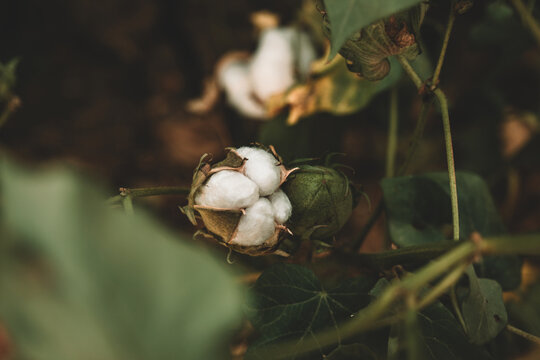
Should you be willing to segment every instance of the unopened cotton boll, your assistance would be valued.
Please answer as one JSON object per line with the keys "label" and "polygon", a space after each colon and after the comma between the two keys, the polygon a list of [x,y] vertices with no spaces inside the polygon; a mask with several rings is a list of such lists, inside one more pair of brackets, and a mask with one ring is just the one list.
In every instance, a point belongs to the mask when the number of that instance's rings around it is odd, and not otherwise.
{"label": "unopened cotton boll", "polygon": [[292,213],[292,206],[290,201],[286,194],[282,190],[278,190],[268,197],[271,203],[273,208],[274,218],[278,224],[284,224],[288,220]]}
{"label": "unopened cotton boll", "polygon": [[281,169],[279,166],[279,161],[270,153],[262,149],[250,147],[241,147],[235,151],[241,156],[247,159],[245,163],[244,171],[245,175],[255,183],[256,183],[259,188],[259,194],[262,196],[268,196],[277,190],[281,182]]}
{"label": "unopened cotton boll", "polygon": [[244,215],[240,219],[235,236],[230,243],[245,246],[256,246],[262,244],[275,233],[275,225],[272,205],[268,199],[264,198],[260,198],[252,206],[247,208]]}
{"label": "unopened cotton boll", "polygon": [[287,28],[271,28],[263,31],[260,38],[259,45],[254,55],[250,65],[249,73],[251,80],[254,94],[262,101],[265,102],[273,95],[284,91],[295,83],[295,57],[291,42],[294,30]]}
{"label": "unopened cotton boll", "polygon": [[205,185],[203,185],[196,197],[194,202],[198,205],[226,209],[241,209],[246,208],[254,204],[259,197],[259,189],[256,183],[237,171],[227,170],[222,170],[210,176]]}
{"label": "unopened cotton boll", "polygon": [[263,106],[254,99],[252,95],[253,90],[249,72],[249,64],[245,61],[236,61],[232,61],[224,66],[220,71],[218,75],[218,79],[219,85],[226,91],[228,102],[242,114],[245,116],[256,119],[263,119],[267,117],[266,110]]}

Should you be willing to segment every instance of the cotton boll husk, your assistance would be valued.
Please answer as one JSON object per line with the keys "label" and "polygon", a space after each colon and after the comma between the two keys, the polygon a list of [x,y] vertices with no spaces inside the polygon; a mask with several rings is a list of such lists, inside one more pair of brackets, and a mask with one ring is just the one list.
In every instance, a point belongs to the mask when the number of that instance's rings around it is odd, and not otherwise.
{"label": "cotton boll husk", "polygon": [[210,176],[205,185],[203,185],[196,196],[195,201],[197,205],[226,209],[242,209],[253,205],[259,199],[259,190],[258,185],[240,172],[229,170],[222,170]]}
{"label": "cotton boll husk", "polygon": [[272,205],[268,199],[264,198],[260,198],[252,206],[247,208],[244,215],[240,219],[236,234],[230,243],[245,246],[256,246],[261,245],[275,233],[275,225]]}
{"label": "cotton boll husk", "polygon": [[295,83],[295,55],[292,46],[292,38],[295,30],[288,28],[271,28],[263,31],[260,38],[259,45],[251,61],[249,72],[254,94],[261,100],[265,102],[273,95],[284,91]]}
{"label": "cotton boll husk", "polygon": [[274,218],[278,224],[284,224],[288,220],[292,213],[292,206],[290,201],[286,194],[282,190],[278,190],[268,197],[271,203],[273,208]]}
{"label": "cotton boll husk", "polygon": [[279,161],[270,153],[262,149],[250,147],[241,147],[235,151],[241,156],[248,159],[245,163],[244,172],[247,177],[257,184],[260,196],[268,196],[277,190],[281,182],[281,169],[279,166]]}
{"label": "cotton boll husk", "polygon": [[248,62],[237,60],[228,63],[221,68],[218,74],[218,79],[219,85],[226,91],[228,102],[243,115],[255,119],[263,119],[267,117],[266,109],[252,97],[253,90],[250,77]]}

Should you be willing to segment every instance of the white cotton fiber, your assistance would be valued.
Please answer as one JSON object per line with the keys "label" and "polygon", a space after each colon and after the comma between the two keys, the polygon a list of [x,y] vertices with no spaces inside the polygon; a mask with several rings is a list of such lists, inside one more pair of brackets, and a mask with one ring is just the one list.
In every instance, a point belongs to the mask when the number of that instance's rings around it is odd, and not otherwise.
{"label": "white cotton fiber", "polygon": [[294,53],[291,42],[294,30],[289,28],[270,28],[263,31],[260,38],[258,47],[252,59],[249,72],[254,94],[261,100],[265,102],[273,95],[284,91],[295,83],[295,62]]}
{"label": "white cotton fiber", "polygon": [[277,190],[281,181],[281,169],[279,166],[279,161],[270,153],[262,149],[250,147],[241,147],[235,151],[241,156],[247,159],[245,163],[244,174],[250,179],[258,185],[260,196],[268,196]]}
{"label": "white cotton fiber", "polygon": [[254,204],[259,197],[259,188],[253,181],[239,172],[230,170],[223,170],[211,175],[206,184],[202,186],[195,198],[195,203],[198,205],[220,208],[226,208],[241,209],[246,208]]}
{"label": "white cotton fiber", "polygon": [[273,208],[274,218],[278,224],[284,224],[288,220],[292,213],[292,206],[288,197],[282,190],[279,189],[273,193],[269,198]]}
{"label": "white cotton fiber", "polygon": [[274,234],[275,229],[275,225],[272,206],[269,200],[265,198],[261,198],[254,204],[245,210],[245,214],[240,219],[235,237],[231,241],[231,243],[246,246],[255,246],[260,245]]}
{"label": "white cotton fiber", "polygon": [[253,90],[249,73],[249,67],[248,62],[239,60],[235,61],[232,61],[224,66],[220,71],[218,75],[218,79],[219,85],[226,91],[228,102],[243,115],[255,119],[263,119],[267,117],[266,110],[263,105],[256,101],[253,96]]}

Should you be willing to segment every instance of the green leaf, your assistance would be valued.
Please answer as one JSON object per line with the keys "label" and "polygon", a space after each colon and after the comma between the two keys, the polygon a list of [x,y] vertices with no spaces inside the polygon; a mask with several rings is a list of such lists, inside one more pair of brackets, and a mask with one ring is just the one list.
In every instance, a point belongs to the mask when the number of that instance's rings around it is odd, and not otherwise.
{"label": "green leaf", "polygon": [[[339,334],[338,324],[368,304],[370,300],[368,292],[375,282],[371,279],[365,278],[359,278],[347,281],[337,288],[331,289],[325,289],[311,270],[298,265],[282,264],[277,264],[263,272],[253,288],[253,299],[249,310],[249,314],[253,324],[261,336],[248,352],[248,358],[256,358],[264,352],[264,346],[287,340],[297,340],[297,345],[300,350],[304,339],[316,337],[318,332],[327,328],[331,328]],[[320,358],[328,349],[320,349],[316,354],[306,355],[308,359],[313,358]]]}
{"label": "green leaf", "polygon": [[[469,343],[466,336],[461,327],[451,312],[443,305],[438,301],[417,313],[416,322],[409,322],[409,325],[415,325],[415,328],[406,327],[403,322],[396,324],[392,327],[388,345],[389,347],[389,359],[403,359],[407,350],[406,346],[414,341],[419,347],[416,351],[424,356],[416,359],[437,360],[474,360],[491,359],[491,356],[482,348]],[[417,339],[410,339],[415,335]]]}
{"label": "green leaf", "polygon": [[471,342],[475,344],[484,344],[493,339],[506,327],[508,320],[506,309],[503,300],[501,287],[496,281],[489,279],[481,279],[477,278],[472,267],[469,267],[466,273],[469,281],[468,291],[461,303],[461,309],[464,320],[467,327],[467,334]]}
{"label": "green leaf", "polygon": [[15,344],[18,358],[70,360],[75,359],[218,359],[227,354],[226,346],[230,332],[238,323],[241,312],[241,294],[234,280],[227,271],[207,254],[179,241],[181,237],[171,234],[139,211],[132,217],[106,206],[104,196],[91,184],[67,171],[56,169],[38,172],[24,171],[5,161],[0,161],[0,228],[6,236],[0,237],[0,316]]}
{"label": "green leaf", "polygon": [[378,358],[374,352],[370,350],[368,346],[361,344],[356,343],[354,344],[346,345],[342,345],[337,348],[328,355],[324,360],[356,360],[354,359],[363,360],[377,360]]}
{"label": "green leaf", "polygon": [[329,59],[330,60],[336,55],[349,36],[373,22],[391,15],[392,14],[410,7],[422,2],[422,0],[380,0],[376,1],[370,0],[324,0],[325,5],[331,25],[331,49]]}
{"label": "green leaf", "polygon": [[[392,241],[400,247],[418,245],[450,239],[451,235],[451,223],[452,219],[448,177],[446,172],[442,172],[413,176],[409,176],[386,179],[382,180],[383,196],[389,221],[389,230]],[[468,172],[456,172],[457,182],[460,223],[460,238],[466,238],[475,230],[485,237],[497,235],[504,233],[504,227],[500,219],[486,184],[479,176]],[[521,260],[516,256],[493,256],[484,258],[483,263],[478,266],[479,274],[484,277],[489,277],[499,281],[505,290],[514,288],[519,285],[521,277]]]}

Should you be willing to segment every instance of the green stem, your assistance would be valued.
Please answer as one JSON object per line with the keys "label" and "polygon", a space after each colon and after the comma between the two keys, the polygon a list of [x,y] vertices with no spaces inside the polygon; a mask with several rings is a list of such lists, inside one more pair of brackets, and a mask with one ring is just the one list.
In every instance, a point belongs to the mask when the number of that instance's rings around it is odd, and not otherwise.
{"label": "green stem", "polygon": [[449,115],[448,112],[448,107],[446,97],[441,89],[436,89],[434,93],[438,100],[440,106],[443,122],[444,133],[446,153],[449,180],[452,211],[453,233],[454,240],[459,240],[460,231],[459,224],[459,211],[458,204],[457,183],[455,170],[453,149]]}
{"label": "green stem", "polygon": [[441,296],[449,290],[457,282],[464,272],[468,265],[467,263],[462,263],[449,273],[438,283],[433,287],[430,290],[418,303],[418,308],[423,308],[437,300]]}
{"label": "green stem", "polygon": [[[459,215],[457,189],[454,161],[450,122],[448,111],[448,106],[446,98],[443,92],[438,88],[434,90],[434,94],[438,100],[441,111],[443,122],[447,161],[450,190],[452,212],[453,232],[454,240],[459,240]],[[423,88],[423,82],[404,56],[398,55],[397,58],[405,71],[419,90]]]}
{"label": "green stem", "polygon": [[389,121],[388,140],[387,144],[386,165],[386,177],[390,178],[394,176],[397,145],[398,121],[398,94],[397,87],[394,87],[390,92],[390,104]]}
{"label": "green stem", "polygon": [[468,329],[462,314],[457,297],[456,289],[454,284],[450,292],[451,303],[454,310],[456,316],[465,333],[467,333]]}
{"label": "green stem", "polygon": [[[482,239],[476,242],[468,241],[460,244],[434,261],[423,267],[417,272],[406,277],[401,282],[394,282],[386,288],[378,299],[360,311],[351,319],[341,325],[338,334],[334,329],[321,332],[315,336],[305,339],[301,345],[294,341],[268,346],[263,359],[280,359],[308,352],[337,343],[339,339],[344,340],[378,326],[382,318],[386,317],[391,308],[400,300],[412,293],[417,293],[430,283],[435,280],[455,266],[464,262],[468,265],[475,255],[498,253],[529,254],[528,255],[540,254],[540,234],[513,236],[506,236]],[[394,318],[399,318],[404,313],[402,308],[401,313],[395,314]]]}
{"label": "green stem", "polygon": [[507,326],[507,330],[528,340],[537,344],[538,345],[540,345],[540,337],[533,335],[513,326],[508,324]]}
{"label": "green stem", "polygon": [[540,25],[532,15],[531,11],[528,10],[524,3],[520,0],[510,0],[512,4],[520,16],[523,22],[529,29],[539,45],[540,45]]}
{"label": "green stem", "polygon": [[164,195],[189,195],[190,189],[186,187],[166,186],[160,186],[158,187],[136,188],[131,189],[129,188],[120,188],[120,195],[114,196],[108,199],[107,203],[111,205],[120,202],[122,202],[125,197],[128,196],[132,198],[153,196]]}
{"label": "green stem", "polygon": [[393,250],[375,253],[362,253],[358,254],[347,252],[340,253],[337,255],[349,262],[367,267],[372,268],[378,271],[383,271],[391,268],[396,265],[401,265],[406,268],[417,268],[438,257],[455,247],[457,243],[453,241],[442,241],[421,245],[415,245]]}
{"label": "green stem", "polygon": [[444,60],[451,33],[455,19],[456,15],[454,8],[455,3],[453,0],[451,3],[451,7],[447,25],[446,28],[442,47],[439,56],[437,64],[432,79],[433,89],[438,85],[439,79],[440,74]]}

